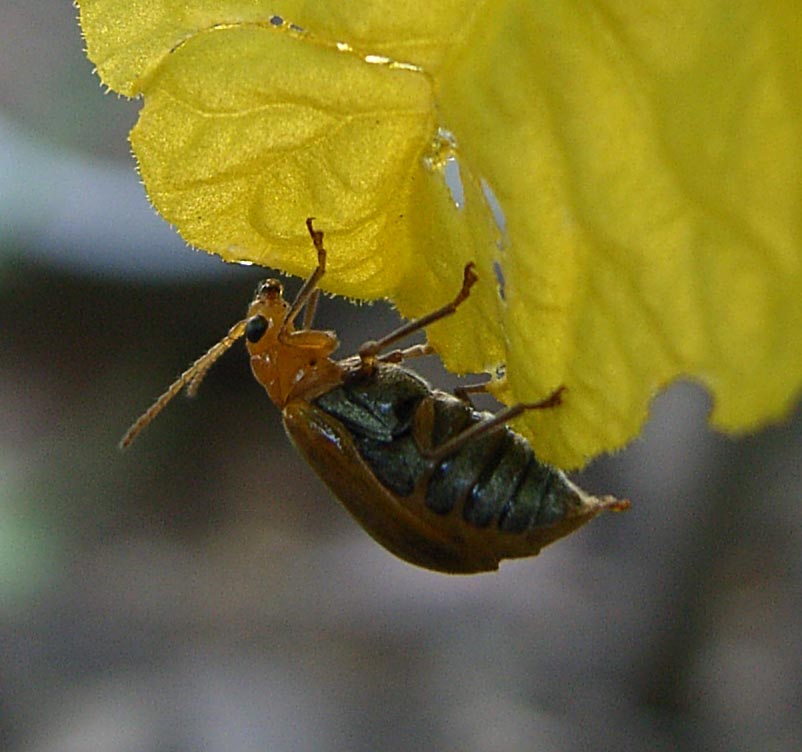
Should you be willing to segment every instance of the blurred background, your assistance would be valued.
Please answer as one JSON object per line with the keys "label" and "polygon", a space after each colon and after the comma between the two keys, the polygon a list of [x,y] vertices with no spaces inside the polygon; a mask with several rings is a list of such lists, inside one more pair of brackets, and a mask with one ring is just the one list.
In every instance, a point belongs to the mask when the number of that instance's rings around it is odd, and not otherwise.
{"label": "blurred background", "polygon": [[[602,518],[533,559],[504,564],[498,574],[462,578],[437,575],[405,565],[379,548],[339,507],[285,439],[277,412],[253,378],[238,346],[211,371],[195,401],[177,399],[127,454],[115,447],[126,427],[173,378],[238,320],[263,269],[235,267],[187,248],[147,204],[125,140],[139,105],[103,93],[87,59],[70,2],[27,1],[0,5],[0,750],[11,752],[135,752],[289,750],[523,750],[793,750],[802,745],[802,512],[802,411],[775,427],[737,441],[713,434],[706,426],[709,398],[691,384],[678,384],[656,399],[646,432],[625,451],[597,462],[577,478],[581,486],[633,499],[631,512]],[[344,336],[344,352],[394,324],[394,314],[382,304],[361,308],[328,299],[318,317]]]}

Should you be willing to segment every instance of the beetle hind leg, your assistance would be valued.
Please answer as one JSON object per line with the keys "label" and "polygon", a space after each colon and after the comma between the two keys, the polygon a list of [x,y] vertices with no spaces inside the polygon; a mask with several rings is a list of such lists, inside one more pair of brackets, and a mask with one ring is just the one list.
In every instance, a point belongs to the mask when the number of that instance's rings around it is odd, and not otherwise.
{"label": "beetle hind leg", "polygon": [[425,452],[428,460],[437,462],[452,454],[477,437],[507,423],[511,420],[530,410],[549,409],[559,406],[562,401],[562,396],[566,389],[563,384],[544,399],[537,402],[529,403],[522,402],[504,408],[488,419],[475,423],[460,433],[439,445]]}
{"label": "beetle hind leg", "polygon": [[476,384],[469,384],[456,386],[453,391],[454,396],[469,406],[475,409],[476,406],[471,398],[471,395],[476,394],[485,394],[489,393],[489,381]]}

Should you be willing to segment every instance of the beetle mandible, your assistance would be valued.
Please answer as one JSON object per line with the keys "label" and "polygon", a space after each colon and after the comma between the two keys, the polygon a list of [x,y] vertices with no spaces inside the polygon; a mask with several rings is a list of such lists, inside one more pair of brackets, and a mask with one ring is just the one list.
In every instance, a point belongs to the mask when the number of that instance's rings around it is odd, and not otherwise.
{"label": "beetle mandible", "polygon": [[[430,324],[455,313],[478,279],[472,262],[465,267],[460,293],[449,303],[423,317],[408,322],[381,339],[364,343],[355,355],[339,361],[331,358],[339,343],[335,332],[311,329],[326,263],[323,235],[308,218],[307,225],[319,261],[291,304],[284,299],[281,282],[270,278],[259,285],[245,318],[234,325],[224,338],[193,363],[131,427],[120,443],[126,448],[138,434],[184,386],[193,395],[209,368],[235,342],[244,335],[254,375],[280,410],[288,437],[344,506],[376,541],[407,562],[439,572],[465,574],[496,570],[501,559],[534,556],[544,546],[576,529],[604,510],[621,511],[630,503],[611,496],[593,497],[575,486],[562,472],[537,460],[528,442],[505,424],[523,411],[556,407],[562,400],[562,387],[540,402],[511,405],[494,414],[475,411],[466,394],[484,387],[463,389],[460,398],[434,389],[416,374],[401,365],[404,360],[433,352],[428,344],[390,350],[399,341]],[[305,307],[303,325],[297,329],[295,323]]]}

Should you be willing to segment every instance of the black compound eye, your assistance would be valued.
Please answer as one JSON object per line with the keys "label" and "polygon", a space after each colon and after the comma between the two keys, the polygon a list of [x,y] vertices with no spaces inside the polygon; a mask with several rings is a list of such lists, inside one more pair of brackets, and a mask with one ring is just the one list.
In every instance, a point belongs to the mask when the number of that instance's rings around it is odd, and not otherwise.
{"label": "black compound eye", "polygon": [[268,329],[268,322],[265,317],[258,315],[249,319],[246,325],[244,334],[247,340],[252,343],[255,343],[259,341]]}

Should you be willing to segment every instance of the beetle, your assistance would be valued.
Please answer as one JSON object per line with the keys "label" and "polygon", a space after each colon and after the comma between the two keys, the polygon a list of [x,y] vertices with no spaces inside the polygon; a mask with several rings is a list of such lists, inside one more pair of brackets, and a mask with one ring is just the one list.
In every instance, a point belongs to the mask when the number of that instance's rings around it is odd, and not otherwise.
{"label": "beetle", "polygon": [[[405,337],[457,311],[478,279],[473,262],[465,267],[461,289],[452,301],[429,314],[408,322],[379,340],[365,342],[353,356],[338,361],[331,358],[339,343],[335,332],[311,328],[327,263],[322,231],[316,230],[310,217],[306,222],[317,256],[317,265],[291,304],[284,299],[282,283],[272,278],[260,283],[244,319],[232,326],[226,336],[195,361],[131,427],[120,443],[124,449],[183,387],[192,396],[211,365],[241,337],[245,339],[253,374],[282,413],[284,427],[291,441],[349,512],[378,543],[407,562],[439,572],[466,574],[496,570],[502,559],[535,556],[541,548],[581,526],[604,510],[626,510],[630,502],[610,496],[592,497],[573,484],[562,472],[539,461],[527,441],[505,424],[527,410],[554,408],[561,403],[564,387],[539,402],[514,404],[493,414],[475,410],[467,395],[484,387],[468,387],[453,395],[434,389],[402,362],[433,352],[428,344],[389,349]],[[297,329],[295,323],[304,308],[303,324]]]}

